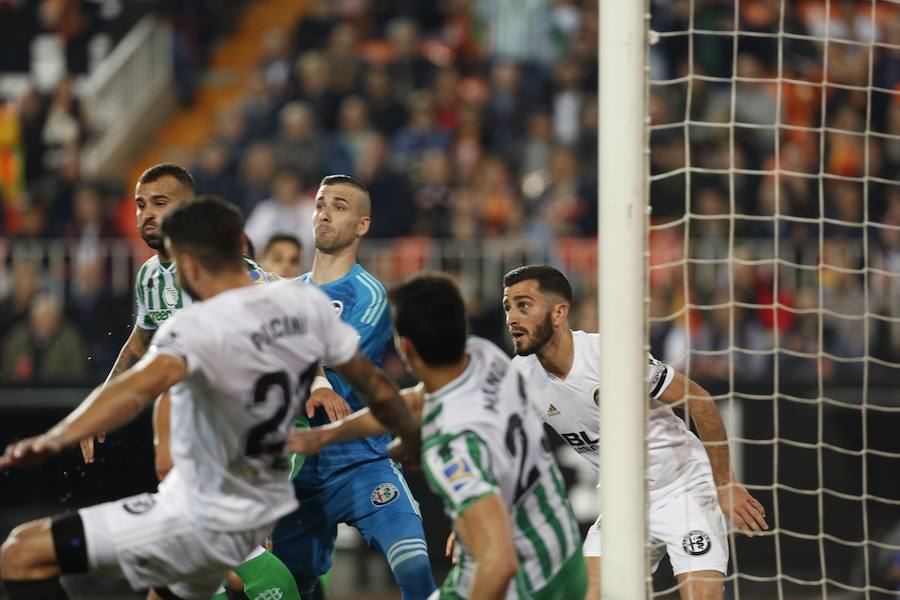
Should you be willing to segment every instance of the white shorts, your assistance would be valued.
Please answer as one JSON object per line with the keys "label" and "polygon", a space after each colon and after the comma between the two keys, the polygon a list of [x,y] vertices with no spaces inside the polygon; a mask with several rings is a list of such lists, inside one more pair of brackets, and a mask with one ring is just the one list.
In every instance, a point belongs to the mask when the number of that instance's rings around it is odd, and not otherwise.
{"label": "white shorts", "polygon": [[[685,493],[650,511],[648,524],[651,547],[650,559],[653,573],[655,572],[664,553],[668,553],[674,574],[709,570],[726,574],[729,555],[727,525],[713,486],[704,486]],[[601,517],[598,517],[586,536],[583,546],[583,552],[586,557],[601,557]]]}
{"label": "white shorts", "polygon": [[157,494],[141,494],[127,498],[85,508],[79,511],[84,527],[89,569],[104,573],[121,573],[135,590],[166,587],[179,597],[191,600],[208,600],[221,585],[229,570],[241,563],[267,535],[269,527],[237,532],[221,532],[197,528],[182,512],[176,510]]}

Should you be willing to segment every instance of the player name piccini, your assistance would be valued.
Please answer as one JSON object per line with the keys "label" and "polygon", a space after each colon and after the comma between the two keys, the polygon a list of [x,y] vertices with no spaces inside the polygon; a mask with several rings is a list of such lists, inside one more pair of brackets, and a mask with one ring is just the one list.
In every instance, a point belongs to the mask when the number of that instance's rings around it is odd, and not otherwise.
{"label": "player name piccini", "polygon": [[307,328],[306,318],[294,316],[284,316],[272,319],[267,323],[263,324],[259,329],[251,334],[251,340],[258,351],[265,345],[271,345],[278,339],[286,336],[306,334]]}

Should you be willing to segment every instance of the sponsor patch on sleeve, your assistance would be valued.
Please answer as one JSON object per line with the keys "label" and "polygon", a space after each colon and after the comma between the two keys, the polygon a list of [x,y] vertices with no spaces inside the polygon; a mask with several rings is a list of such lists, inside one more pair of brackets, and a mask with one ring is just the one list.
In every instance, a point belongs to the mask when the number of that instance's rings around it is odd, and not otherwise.
{"label": "sponsor patch on sleeve", "polygon": [[474,470],[469,463],[464,457],[457,457],[444,465],[443,470],[444,475],[452,486],[454,491],[458,491],[474,478],[475,474]]}

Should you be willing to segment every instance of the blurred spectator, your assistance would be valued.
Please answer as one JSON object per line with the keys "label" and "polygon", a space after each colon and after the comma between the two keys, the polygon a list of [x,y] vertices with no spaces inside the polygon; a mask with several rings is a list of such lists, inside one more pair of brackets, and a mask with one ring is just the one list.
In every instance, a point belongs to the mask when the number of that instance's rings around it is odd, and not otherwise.
{"label": "blurred spectator", "polygon": [[82,381],[87,373],[84,343],[77,329],[64,317],[59,299],[49,294],[35,296],[30,305],[28,316],[13,326],[2,342],[2,375],[5,380],[20,383],[68,383]]}
{"label": "blurred spectator", "polygon": [[273,142],[273,150],[279,166],[294,169],[306,181],[318,180],[321,176],[322,167],[321,162],[325,144],[320,134],[316,129],[314,115],[309,105],[301,102],[290,102],[282,108],[279,114],[280,130]]}
{"label": "blurred spectator", "polygon": [[96,253],[100,242],[109,239],[119,237],[119,233],[108,217],[104,199],[99,188],[92,185],[82,185],[75,191],[74,219],[67,228],[66,235],[67,239],[76,240],[83,247],[85,252]]}
{"label": "blurred spectator", "polygon": [[365,84],[364,89],[369,108],[372,124],[382,135],[391,136],[403,126],[406,121],[407,112],[403,104],[399,102],[388,72],[382,68],[371,68],[365,77]]}
{"label": "blurred spectator", "polygon": [[358,55],[357,47],[358,43],[355,26],[348,22],[341,22],[330,31],[326,54],[329,69],[332,74],[331,81],[331,87],[338,98],[344,98],[358,90],[362,81],[363,71],[363,64]]}
{"label": "blurred spectator", "polygon": [[73,95],[71,79],[67,76],[59,82],[50,99],[43,122],[41,137],[43,144],[46,149],[43,158],[43,167],[52,170],[60,168],[64,160],[64,152],[68,149],[79,144],[84,134],[84,125],[79,101]]}
{"label": "blurred spectator", "polygon": [[29,87],[19,99],[19,113],[22,142],[24,146],[24,157],[25,177],[27,182],[35,181],[43,171],[43,158],[45,150],[45,143],[42,135],[46,111],[42,98],[34,88]]}
{"label": "blurred spectator", "polygon": [[74,268],[66,301],[67,312],[83,335],[84,347],[92,380],[98,381],[103,379],[114,362],[132,323],[129,298],[114,296],[106,282],[105,262],[98,256],[85,255],[77,260]]}
{"label": "blurred spectator", "polygon": [[269,85],[264,72],[257,68],[250,76],[240,102],[240,108],[243,119],[246,125],[247,136],[251,139],[267,138],[273,134],[276,128],[277,102]]}
{"label": "blurred spectator", "polygon": [[0,304],[0,339],[4,338],[13,324],[25,318],[32,301],[39,291],[40,265],[37,261],[20,259],[13,262],[11,272],[12,285],[10,294]]}
{"label": "blurred spectator", "polygon": [[311,0],[307,3],[308,9],[295,31],[295,44],[298,50],[302,52],[309,49],[324,47],[333,27],[338,23],[333,0]]}
{"label": "blurred spectator", "polygon": [[312,246],[312,224],[313,200],[304,193],[301,180],[295,172],[289,169],[280,169],[272,179],[270,198],[260,203],[248,217],[245,228],[246,233],[255,247],[264,248],[272,236],[278,233],[290,232],[297,236],[307,248]]}
{"label": "blurred spectator", "polygon": [[302,246],[298,237],[291,234],[275,234],[269,238],[259,258],[260,266],[268,272],[276,274],[283,278],[297,278],[301,273],[301,260]]}
{"label": "blurred spectator", "polygon": [[391,146],[395,166],[403,170],[416,172],[425,153],[431,150],[446,150],[451,142],[449,136],[435,125],[430,101],[427,96],[419,94],[410,99],[410,115],[407,125],[400,130],[393,139]]}
{"label": "blurred spectator", "polygon": [[519,148],[525,123],[525,95],[521,85],[521,71],[515,63],[508,61],[499,61],[491,68],[491,93],[485,111],[486,117],[491,124],[490,133],[492,148],[508,159],[514,159]]}
{"label": "blurred spectator", "polygon": [[242,209],[245,215],[249,215],[258,204],[269,197],[269,192],[271,181],[277,166],[275,155],[270,144],[263,142],[257,142],[248,146],[240,163],[237,183],[238,193],[234,200]]}
{"label": "blurred spectator", "polygon": [[409,179],[403,174],[392,169],[387,163],[387,148],[385,140],[377,134],[372,134],[367,141],[364,152],[360,157],[353,175],[368,187],[372,201],[372,217],[368,238],[390,238],[408,235],[412,230],[412,220],[408,217],[415,212]]}
{"label": "blurred spectator", "polygon": [[332,75],[326,58],[322,53],[311,50],[301,55],[295,64],[295,73],[299,81],[298,92],[293,95],[295,99],[304,101],[312,110],[320,127],[326,131],[331,131],[336,125],[336,114],[339,98],[334,92],[331,81]]}
{"label": "blurred spectator", "polygon": [[325,170],[329,173],[348,173],[353,171],[361,157],[366,151],[366,146],[371,138],[373,133],[369,125],[368,109],[364,100],[358,96],[349,96],[341,102],[339,113],[339,125],[337,130],[331,137],[326,157],[324,161]]}
{"label": "blurred spectator", "polygon": [[427,153],[423,161],[421,183],[414,192],[414,198],[417,218],[414,229],[416,233],[435,238],[449,238],[451,233],[450,227],[451,223],[450,212],[452,199],[451,174],[451,167],[447,153],[434,150]]}
{"label": "blurred spectator", "polygon": [[585,95],[581,88],[582,71],[577,64],[566,61],[557,65],[555,92],[552,99],[554,130],[556,141],[565,145],[570,145],[577,142],[579,134],[580,117]]}
{"label": "blurred spectator", "polygon": [[213,141],[204,145],[201,150],[196,164],[192,167],[191,172],[195,181],[195,186],[199,193],[217,195],[231,202],[237,202],[238,195],[236,182],[234,178],[233,172],[230,168],[230,148],[225,143]]}
{"label": "blurred spectator", "polygon": [[408,97],[412,92],[427,87],[431,82],[434,72],[434,65],[421,55],[418,26],[415,21],[401,17],[395,19],[388,24],[387,31],[387,39],[390,45],[391,59],[388,65],[388,70],[396,95],[402,98]]}
{"label": "blurred spectator", "polygon": [[288,92],[291,73],[290,50],[290,42],[288,36],[281,29],[269,29],[263,32],[261,39],[262,58],[259,64],[259,69],[263,77],[266,89],[276,98],[284,98]]}

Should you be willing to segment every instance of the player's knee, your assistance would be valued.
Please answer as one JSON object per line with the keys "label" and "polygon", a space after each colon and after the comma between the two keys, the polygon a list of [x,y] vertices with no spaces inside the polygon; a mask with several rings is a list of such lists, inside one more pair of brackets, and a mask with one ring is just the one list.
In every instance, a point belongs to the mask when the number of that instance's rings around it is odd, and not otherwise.
{"label": "player's knee", "polygon": [[19,526],[14,529],[0,547],[0,575],[5,580],[17,580],[28,579],[29,570],[35,558],[35,554],[29,540],[35,535],[39,528],[39,522],[31,522]]}
{"label": "player's knee", "polygon": [[388,550],[387,555],[388,561],[403,595],[403,600],[425,600],[435,588],[426,546],[424,540],[420,538],[407,538],[396,541]]}

